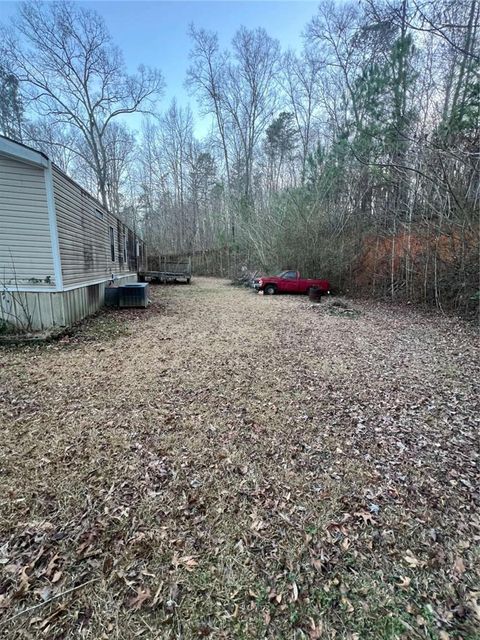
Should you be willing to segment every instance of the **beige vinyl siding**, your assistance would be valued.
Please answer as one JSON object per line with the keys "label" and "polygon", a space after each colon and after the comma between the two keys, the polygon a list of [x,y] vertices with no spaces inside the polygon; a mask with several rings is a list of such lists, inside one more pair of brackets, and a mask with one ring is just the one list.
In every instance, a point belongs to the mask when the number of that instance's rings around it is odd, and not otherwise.
{"label": "beige vinyl siding", "polygon": [[[116,274],[129,273],[122,262],[122,248],[119,244],[118,220],[108,212],[90,195],[66,176],[57,168],[53,166],[53,184],[63,280],[64,287],[109,279],[112,273]],[[109,226],[114,228],[115,254],[115,262],[111,260]],[[98,218],[97,211],[103,212],[103,219]]]}
{"label": "beige vinyl siding", "polygon": [[2,286],[37,287],[48,289],[55,286],[54,269],[44,169],[0,155],[0,282]]}

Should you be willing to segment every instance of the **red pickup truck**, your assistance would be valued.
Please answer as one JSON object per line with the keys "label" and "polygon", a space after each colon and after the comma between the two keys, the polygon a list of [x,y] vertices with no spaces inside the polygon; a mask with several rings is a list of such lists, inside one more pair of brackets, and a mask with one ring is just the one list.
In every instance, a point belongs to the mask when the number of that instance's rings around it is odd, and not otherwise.
{"label": "red pickup truck", "polygon": [[299,271],[283,271],[275,276],[261,277],[258,282],[258,289],[266,295],[272,295],[278,293],[292,293],[307,294],[311,288],[317,288],[324,293],[328,293],[330,289],[330,283],[326,280],[301,278]]}

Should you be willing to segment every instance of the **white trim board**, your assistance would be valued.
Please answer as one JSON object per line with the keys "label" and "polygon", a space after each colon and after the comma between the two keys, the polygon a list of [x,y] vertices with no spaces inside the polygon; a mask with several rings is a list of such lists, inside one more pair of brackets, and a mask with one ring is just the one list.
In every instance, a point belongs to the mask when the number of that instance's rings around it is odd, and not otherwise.
{"label": "white trim board", "polygon": [[[64,287],[62,291],[67,291],[75,289],[89,286],[97,284],[101,284],[103,282],[107,283],[113,279],[110,277],[103,277],[103,278],[91,281],[76,284]],[[133,276],[137,277],[137,272],[131,272],[119,275],[115,274],[115,281],[129,277]]]}
{"label": "white trim board", "polygon": [[[65,287],[60,291],[52,287],[50,288],[35,287],[26,285],[4,286],[0,287],[0,296],[2,291],[11,292],[22,292],[43,293],[56,294],[97,284],[106,283],[110,281],[112,277],[103,277],[103,278],[95,280],[72,285]],[[117,281],[128,277],[137,276],[137,272],[130,272],[122,275],[116,275],[115,280]]]}
{"label": "white trim board", "polygon": [[48,212],[50,233],[55,282],[57,292],[63,290],[63,278],[61,264],[61,259],[59,245],[58,231],[55,206],[55,202],[53,184],[52,166],[50,161],[48,161],[48,165],[44,172]]}
{"label": "white trim board", "polygon": [[16,293],[15,292],[23,293],[21,292],[32,293],[48,293],[50,294],[61,293],[53,287],[37,287],[25,285],[11,285],[13,286],[5,285],[0,286],[0,296],[2,292]]}
{"label": "white trim board", "polygon": [[41,153],[10,140],[0,137],[0,154],[18,160],[46,168],[48,167],[49,162],[45,156]]}

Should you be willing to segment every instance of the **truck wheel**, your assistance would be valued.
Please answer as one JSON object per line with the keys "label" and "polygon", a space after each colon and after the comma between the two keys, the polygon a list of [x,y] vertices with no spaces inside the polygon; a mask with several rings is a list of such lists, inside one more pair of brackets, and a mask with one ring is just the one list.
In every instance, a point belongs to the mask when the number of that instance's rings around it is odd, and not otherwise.
{"label": "truck wheel", "polygon": [[276,289],[275,285],[267,285],[264,289],[264,295],[273,295],[276,293]]}

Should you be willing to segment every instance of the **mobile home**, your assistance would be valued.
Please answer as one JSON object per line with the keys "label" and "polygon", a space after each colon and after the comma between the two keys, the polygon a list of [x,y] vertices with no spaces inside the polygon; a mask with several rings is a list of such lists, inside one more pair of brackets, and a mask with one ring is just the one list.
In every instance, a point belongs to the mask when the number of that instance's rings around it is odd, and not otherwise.
{"label": "mobile home", "polygon": [[137,271],[142,270],[145,253],[144,242],[135,232],[104,208],[102,204],[56,166],[42,153],[21,144],[0,136],[0,318],[23,329],[36,330],[66,326],[94,312],[104,304],[105,288],[111,280],[124,284],[137,281]]}

